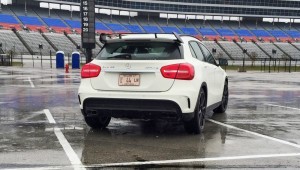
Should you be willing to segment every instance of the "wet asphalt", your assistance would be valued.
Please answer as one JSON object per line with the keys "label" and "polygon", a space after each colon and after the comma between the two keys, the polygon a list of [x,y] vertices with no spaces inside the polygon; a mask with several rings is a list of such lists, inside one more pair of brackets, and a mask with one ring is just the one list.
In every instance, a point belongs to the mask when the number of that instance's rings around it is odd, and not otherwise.
{"label": "wet asphalt", "polygon": [[[278,169],[300,169],[300,73],[266,73],[256,72],[238,73],[234,71],[228,71],[230,92],[229,105],[227,112],[223,114],[208,114],[204,132],[200,135],[187,134],[181,124],[177,122],[142,120],[113,119],[107,129],[101,130],[90,129],[84,122],[80,110],[77,97],[77,92],[80,82],[79,70],[71,70],[71,73],[65,73],[64,70],[32,68],[0,67],[0,169],[16,169],[20,168],[37,169],[125,169],[196,169],[200,168],[217,169],[251,169],[255,168]],[[61,132],[75,154],[80,160],[81,164],[74,165],[56,133],[57,131]],[[45,109],[49,109],[56,123],[50,123],[45,114]]]}

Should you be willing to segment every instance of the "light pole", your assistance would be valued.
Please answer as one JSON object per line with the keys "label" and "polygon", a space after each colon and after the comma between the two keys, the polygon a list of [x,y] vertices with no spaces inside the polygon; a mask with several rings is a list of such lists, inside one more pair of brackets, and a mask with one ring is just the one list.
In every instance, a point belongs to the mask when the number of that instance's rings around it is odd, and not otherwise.
{"label": "light pole", "polygon": [[[274,60],[274,57],[277,52],[277,50],[273,49],[272,50],[272,56]],[[269,74],[271,69],[270,62],[271,64],[271,60],[270,58],[269,65]]]}
{"label": "light pole", "polygon": [[39,47],[41,59],[41,69],[43,67],[42,62],[42,53],[43,45],[41,44],[39,44]]}
{"label": "light pole", "polygon": [[245,56],[247,52],[247,49],[243,49],[243,72],[247,71],[245,69]]}

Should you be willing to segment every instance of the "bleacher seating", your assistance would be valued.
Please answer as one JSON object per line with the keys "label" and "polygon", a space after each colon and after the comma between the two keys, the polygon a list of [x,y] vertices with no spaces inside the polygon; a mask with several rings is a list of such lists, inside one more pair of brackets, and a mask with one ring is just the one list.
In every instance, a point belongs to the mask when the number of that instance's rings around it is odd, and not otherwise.
{"label": "bleacher seating", "polygon": [[230,29],[230,27],[224,22],[219,21],[221,20],[209,20],[205,22],[210,25],[212,28],[219,29]]}
{"label": "bleacher seating", "polygon": [[51,49],[53,56],[55,53],[55,51],[49,43],[44,39],[40,33],[37,33],[33,32],[29,33],[24,31],[20,31],[22,32],[19,32],[21,36],[33,51],[34,53],[39,54],[40,54],[39,44],[41,44],[43,45],[43,49],[41,51],[43,55],[49,55]]}
{"label": "bleacher seating", "polygon": [[269,30],[270,34],[276,38],[288,37],[288,35],[283,32],[284,31],[278,30]]}
{"label": "bleacher seating", "polygon": [[235,34],[232,30],[228,29],[216,29],[217,32],[222,36],[235,36]]}
{"label": "bleacher seating", "polygon": [[[263,43],[257,42],[257,44],[261,47],[271,56],[275,58],[283,58],[283,54],[281,50],[280,50],[275,46],[271,43]],[[276,54],[273,56],[272,51],[273,49],[276,50]]]}
{"label": "bleacher seating", "polygon": [[216,40],[220,40],[220,35],[213,30],[214,29],[208,28],[200,28],[199,30],[201,34],[202,34],[204,39],[207,40],[213,41]]}
{"label": "bleacher seating", "polygon": [[161,33],[161,30],[156,26],[142,26],[144,30],[148,33]]}
{"label": "bleacher seating", "polygon": [[260,37],[271,37],[271,35],[265,30],[251,30],[251,31],[255,36]]}
{"label": "bleacher seating", "polygon": [[300,38],[300,32],[295,30],[286,30],[285,32],[290,36],[293,38]]}
{"label": "bleacher seating", "polygon": [[[276,40],[294,42],[300,39],[300,33],[298,29],[300,25],[295,23],[291,24],[283,23],[268,23],[249,21],[244,21],[240,22],[234,21],[205,21],[201,20],[169,19],[168,20],[153,16],[149,18],[145,16],[130,17],[130,19],[126,16],[112,16],[100,14],[96,14],[96,33],[110,33],[114,32],[119,33],[131,32],[136,33],[170,33],[174,32],[193,35],[205,40],[219,40],[220,43],[233,58],[240,59],[243,57],[242,50],[235,44],[231,42],[223,42],[222,36],[226,40],[230,40],[235,39],[242,47],[247,49],[249,54],[256,53],[258,58],[267,58],[267,55],[260,50],[251,40],[257,41],[256,37],[260,37],[265,42],[269,41],[276,42]],[[24,29],[29,28],[29,30],[38,32],[40,29],[43,32],[48,32],[47,27],[55,32],[47,35],[52,42],[61,50],[70,53],[76,50],[76,46],[71,42],[62,34],[55,34],[66,32],[79,44],[81,43],[80,35],[72,34],[71,29],[78,33],[81,33],[81,24],[79,12],[70,13],[69,11],[65,11],[53,9],[50,14],[47,9],[36,8],[30,9],[26,13],[22,7],[6,6],[0,15],[0,28],[7,29],[15,28],[22,31],[24,24]],[[21,31],[20,34],[34,52],[39,52],[38,44],[44,44],[43,54],[47,54],[50,49],[54,51],[45,39],[38,33],[29,33]],[[17,37],[10,30],[6,35],[0,38],[6,49],[13,49],[25,52],[29,52],[27,50]],[[275,43],[282,49],[292,56],[298,57],[299,50],[287,43]],[[216,58],[221,57],[230,58],[217,43],[204,41],[210,50],[213,48],[217,49]],[[277,53],[275,57],[280,58],[284,56],[281,50],[277,49],[272,43],[257,43],[272,56],[270,49],[276,49]],[[14,37],[9,40],[8,35]],[[238,42],[240,37],[243,42]],[[94,53],[99,50],[98,46]],[[9,42],[19,42],[14,44]],[[247,40],[246,44],[243,40]],[[300,45],[296,43],[294,45]]]}
{"label": "bleacher seating", "polygon": [[2,49],[6,52],[10,51],[10,50],[14,51],[18,54],[22,53],[25,54],[29,54],[28,50],[26,48],[18,38],[13,31],[9,30],[1,30],[0,33],[0,43],[2,43]]}
{"label": "bleacher seating", "polygon": [[295,48],[295,47],[288,43],[274,43],[282,49],[285,49],[283,50],[293,58],[299,58],[300,54],[299,56],[299,50]]}
{"label": "bleacher seating", "polygon": [[18,17],[23,24],[26,25],[31,25],[42,26],[43,24],[37,17],[27,16],[18,16]]}
{"label": "bleacher seating", "polygon": [[218,35],[213,29],[209,28],[200,28],[199,30],[202,35],[207,36],[217,36]]}
{"label": "bleacher seating", "polygon": [[189,27],[182,27],[180,28],[183,33],[185,34],[194,35],[198,35],[199,34],[195,28]]}
{"label": "bleacher seating", "polygon": [[81,21],[75,20],[64,20],[71,28],[72,30],[78,33],[81,33]]}
{"label": "bleacher seating", "polygon": [[168,26],[161,26],[162,30],[166,33],[171,33],[175,32],[179,34],[182,32],[178,29],[179,28]]}
{"label": "bleacher seating", "polygon": [[73,20],[65,20],[65,21],[70,27],[75,29],[76,28],[81,28],[81,21]]}
{"label": "bleacher seating", "polygon": [[123,25],[115,23],[106,23],[106,25],[110,28],[111,28],[112,31],[119,33],[129,32]]}
{"label": "bleacher seating", "polygon": [[96,32],[101,33],[109,33],[113,32],[102,23],[100,22],[96,22],[96,27],[95,25],[96,29]]}
{"label": "bleacher seating", "polygon": [[5,14],[0,14],[0,23],[16,24],[20,24],[19,23],[15,17],[11,15]]}
{"label": "bleacher seating", "polygon": [[9,29],[9,30],[13,28],[18,29],[16,30],[21,30],[21,26],[19,22],[17,20],[13,15],[5,14],[0,14],[0,27],[2,27],[4,29]]}
{"label": "bleacher seating", "polygon": [[[231,56],[232,57],[235,59],[243,59],[244,57],[244,55],[242,49],[235,44],[236,43],[226,42],[220,42],[222,41],[219,42],[222,46]],[[245,57],[246,59],[250,59],[249,58],[246,54]]]}
{"label": "bleacher seating", "polygon": [[247,52],[254,58],[269,58],[264,52],[257,47],[254,43],[250,42],[239,42],[237,43],[245,49],[247,49]]}
{"label": "bleacher seating", "polygon": [[40,30],[43,32],[47,32],[47,29],[45,25],[44,27],[44,24],[40,21],[38,17],[32,16],[18,16],[18,17],[23,24],[24,25],[30,30],[33,31],[38,32]]}
{"label": "bleacher seating", "polygon": [[216,59],[221,58],[223,58],[230,59],[228,55],[222,50],[218,44],[213,41],[203,41],[203,42],[210,51],[211,53],[212,51],[212,49],[215,48],[216,50],[216,54],[214,54],[214,56]]}
{"label": "bleacher seating", "polygon": [[77,51],[77,47],[73,44],[72,43],[66,36],[62,34],[46,33],[45,34],[52,43],[55,44],[59,51],[64,51],[65,55],[67,56],[69,53],[71,56],[72,52]]}
{"label": "bleacher seating", "polygon": [[[294,43],[292,44],[300,49],[300,43]],[[300,59],[300,55],[299,54],[295,56],[291,56],[293,57],[294,57],[294,58],[299,60]]]}
{"label": "bleacher seating", "polygon": [[50,27],[58,27],[67,28],[67,25],[64,23],[63,23],[61,19],[55,18],[44,18],[46,17],[42,18],[46,24]]}
{"label": "bleacher seating", "polygon": [[241,37],[252,37],[253,35],[249,30],[243,29],[236,29],[238,30],[234,30],[237,35]]}
{"label": "bleacher seating", "polygon": [[56,18],[44,18],[46,17],[42,18],[45,23],[53,30],[58,33],[64,33],[62,32],[71,33],[71,31],[67,25],[60,19]]}
{"label": "bleacher seating", "polygon": [[144,31],[137,25],[124,25],[130,32],[135,33],[143,33]]}

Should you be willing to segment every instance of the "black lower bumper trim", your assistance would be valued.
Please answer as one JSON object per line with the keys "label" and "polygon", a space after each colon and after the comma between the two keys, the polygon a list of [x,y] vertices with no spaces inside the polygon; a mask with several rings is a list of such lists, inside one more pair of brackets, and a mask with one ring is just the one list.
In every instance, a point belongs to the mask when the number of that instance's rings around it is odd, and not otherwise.
{"label": "black lower bumper trim", "polygon": [[176,102],[165,100],[147,100],[125,99],[117,99],[95,98],[89,98],[84,101],[83,106],[83,112],[84,116],[96,116],[98,115],[109,116],[117,118],[130,118],[135,119],[133,118],[142,119],[182,119],[182,113],[180,108]]}

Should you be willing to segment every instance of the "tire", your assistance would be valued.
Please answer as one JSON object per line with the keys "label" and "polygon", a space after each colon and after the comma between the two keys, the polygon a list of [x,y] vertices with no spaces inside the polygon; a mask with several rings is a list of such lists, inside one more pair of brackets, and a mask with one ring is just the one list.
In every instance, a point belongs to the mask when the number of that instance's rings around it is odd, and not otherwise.
{"label": "tire", "polygon": [[111,118],[112,117],[104,116],[98,116],[96,117],[85,117],[85,121],[88,126],[94,129],[103,129],[107,127],[110,122]]}
{"label": "tire", "polygon": [[189,133],[199,134],[203,131],[205,123],[205,116],[206,112],[207,102],[206,94],[203,88],[201,88],[196,106],[194,113],[194,116],[192,120],[184,122],[184,126],[186,131]]}
{"label": "tire", "polygon": [[216,113],[223,113],[227,110],[228,102],[229,93],[228,88],[228,82],[226,81],[224,85],[223,95],[222,98],[221,105],[217,107],[217,108],[213,110],[215,114]]}

